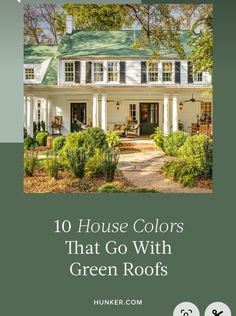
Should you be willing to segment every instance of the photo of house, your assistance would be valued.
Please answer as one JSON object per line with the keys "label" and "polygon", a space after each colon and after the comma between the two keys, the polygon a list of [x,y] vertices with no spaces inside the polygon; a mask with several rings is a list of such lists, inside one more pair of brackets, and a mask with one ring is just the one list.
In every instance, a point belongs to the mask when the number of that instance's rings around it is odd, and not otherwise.
{"label": "photo of house", "polygon": [[[24,93],[25,103],[25,123],[29,134],[33,136],[33,121],[37,121],[38,106],[48,129],[52,128],[51,123],[56,116],[62,116],[63,127],[61,131],[63,135],[73,131],[73,123],[75,119],[94,127],[101,127],[104,131],[113,130],[115,124],[125,124],[128,116],[139,123],[138,135],[151,135],[156,127],[160,127],[166,135],[171,131],[177,131],[179,120],[185,127],[186,131],[191,132],[191,126],[196,123],[202,116],[202,123],[208,124],[212,117],[212,96],[206,96],[206,91],[212,89],[211,74],[204,72],[192,75],[192,61],[180,60],[173,51],[162,49],[159,61],[149,61],[152,51],[141,51],[131,47],[141,31],[124,30],[120,31],[78,31],[74,30],[73,16],[67,16],[66,25],[66,33],[58,47],[50,46],[39,47],[31,45],[25,47],[24,79],[25,89]],[[181,39],[186,48],[187,54],[189,36],[183,31],[181,35]],[[184,101],[193,97],[201,101],[187,103],[182,106]]]}
{"label": "photo of house", "polygon": [[150,138],[158,127],[165,137],[180,130],[191,135],[203,134],[212,139],[213,135],[213,116],[212,75],[208,70],[196,71],[194,63],[190,58],[192,48],[190,44],[192,38],[199,37],[200,32],[191,34],[186,30],[179,30],[179,40],[184,52],[184,58],[173,48],[160,46],[157,59],[153,53],[155,44],[151,43],[144,47],[136,47],[138,42],[143,38],[144,30],[134,28],[127,28],[116,30],[86,30],[76,29],[74,16],[66,14],[65,19],[65,31],[58,44],[38,45],[29,43],[24,44],[24,124],[27,135],[34,137],[36,127],[43,121],[43,130],[53,137],[58,135],[66,136],[71,133],[85,130],[89,128],[100,128],[105,133],[115,131],[122,137]]}

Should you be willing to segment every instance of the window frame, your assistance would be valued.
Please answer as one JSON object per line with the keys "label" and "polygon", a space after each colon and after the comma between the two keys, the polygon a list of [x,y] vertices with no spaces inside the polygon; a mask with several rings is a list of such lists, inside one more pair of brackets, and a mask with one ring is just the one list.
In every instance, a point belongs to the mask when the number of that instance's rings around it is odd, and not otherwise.
{"label": "window frame", "polygon": [[[24,73],[25,81],[35,81],[35,68],[32,66],[26,66],[24,69]],[[26,72],[29,70],[32,70],[33,72],[33,78],[29,78],[25,77],[27,76]]]}
{"label": "window frame", "polygon": [[[104,83],[105,82],[104,78],[105,80],[105,74],[106,68],[104,64],[104,61],[93,61],[92,64],[92,82],[96,84],[100,83]],[[103,68],[102,74],[103,74],[102,78],[103,80],[98,81],[96,80],[95,82],[95,76],[94,67],[95,69],[94,65],[96,64],[102,64]],[[100,72],[95,72],[98,73]]]}
{"label": "window frame", "polygon": [[[160,83],[160,76],[159,69],[159,65],[158,61],[154,61],[150,62],[147,62],[147,68],[146,66],[147,74],[147,82],[151,84]],[[157,73],[157,80],[154,81],[150,80],[150,79],[149,75],[153,73]],[[153,66],[153,64],[157,65],[157,70],[155,71],[151,71],[151,73],[149,68],[151,63]]]}
{"label": "window frame", "polygon": [[[174,83],[174,73],[175,71],[174,66],[174,62],[172,61],[162,61],[162,83]],[[164,72],[164,64],[171,64],[171,72],[166,72],[166,71]],[[164,80],[164,73],[166,74],[171,74],[171,80]]]}
{"label": "window frame", "polygon": [[[129,103],[129,117],[131,117],[132,121],[133,122],[137,121],[137,104],[135,103]],[[135,113],[135,115],[132,114]]]}
{"label": "window frame", "polygon": [[201,111],[200,119],[204,114],[205,118],[204,123],[207,124],[209,124],[209,119],[212,120],[213,110],[212,102],[210,101],[203,101],[202,103],[201,101],[200,113]]}
{"label": "window frame", "polygon": [[[74,60],[72,61],[67,60],[69,61],[64,61],[64,83],[66,84],[75,83],[75,62]],[[73,80],[71,81],[72,80],[68,81],[66,79],[66,64],[69,63],[73,64]],[[72,71],[69,72],[72,73]]]}
{"label": "window frame", "polygon": [[[119,83],[120,81],[120,61],[118,60],[107,60],[105,70],[107,72],[106,76],[107,74],[107,83]],[[117,80],[109,80],[109,73],[108,64],[111,63],[116,63],[117,65]]]}
{"label": "window frame", "polygon": [[[203,72],[199,72],[195,74],[194,77],[194,83],[203,83]],[[199,80],[199,75],[201,75],[201,80]]]}

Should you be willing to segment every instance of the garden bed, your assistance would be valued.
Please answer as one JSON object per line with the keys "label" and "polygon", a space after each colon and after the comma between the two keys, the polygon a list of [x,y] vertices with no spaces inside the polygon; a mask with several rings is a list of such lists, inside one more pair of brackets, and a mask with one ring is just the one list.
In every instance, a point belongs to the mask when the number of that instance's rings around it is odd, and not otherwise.
{"label": "garden bed", "polygon": [[[57,179],[50,178],[43,170],[36,170],[33,177],[24,176],[24,192],[27,193],[87,193],[98,192],[100,187],[107,183],[105,179],[101,178],[85,178],[81,179],[74,177],[66,172],[60,172]],[[135,191],[136,187],[127,181],[127,179],[123,176],[121,172],[117,172],[115,176],[114,181],[111,182],[112,186],[116,188],[122,192],[127,191]]]}

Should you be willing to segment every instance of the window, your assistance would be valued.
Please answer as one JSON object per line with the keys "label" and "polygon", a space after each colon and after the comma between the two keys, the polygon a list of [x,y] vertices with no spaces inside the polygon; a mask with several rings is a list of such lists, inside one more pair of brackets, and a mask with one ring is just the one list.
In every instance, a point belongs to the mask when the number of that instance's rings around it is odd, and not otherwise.
{"label": "window", "polygon": [[131,119],[132,122],[135,122],[137,120],[136,115],[136,104],[129,104],[129,115]]}
{"label": "window", "polygon": [[150,82],[157,82],[158,80],[158,63],[150,63],[148,69],[148,78]]}
{"label": "window", "polygon": [[200,73],[195,74],[195,81],[200,82],[202,82],[203,79],[202,72],[198,72]]}
{"label": "window", "polygon": [[211,123],[212,111],[212,106],[211,102],[202,102],[201,105],[201,115],[200,119],[201,123],[209,124]]}
{"label": "window", "polygon": [[28,80],[34,80],[35,79],[34,72],[34,68],[25,68],[25,79]]}
{"label": "window", "polygon": [[163,82],[171,82],[172,80],[172,63],[168,63],[164,62],[162,65],[163,69],[162,70],[162,78]]}
{"label": "window", "polygon": [[65,62],[65,82],[73,82],[74,80],[74,62]]}
{"label": "window", "polygon": [[103,63],[101,62],[96,62],[92,65],[94,65],[94,82],[102,82],[103,80],[103,74],[104,70],[103,67]]}
{"label": "window", "polygon": [[116,62],[108,62],[108,67],[107,65],[108,73],[108,82],[113,82],[113,81],[117,82],[118,80],[118,63]]}

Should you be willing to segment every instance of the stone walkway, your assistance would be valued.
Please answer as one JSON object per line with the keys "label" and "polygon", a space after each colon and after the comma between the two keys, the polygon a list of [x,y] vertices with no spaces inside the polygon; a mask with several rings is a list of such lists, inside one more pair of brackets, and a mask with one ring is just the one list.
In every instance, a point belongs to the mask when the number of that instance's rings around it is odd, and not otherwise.
{"label": "stone walkway", "polygon": [[168,193],[211,193],[212,190],[205,188],[197,187],[191,188],[187,188],[163,176],[161,172],[161,167],[165,161],[169,160],[172,158],[164,155],[162,151],[153,150],[145,151],[127,151],[123,152],[120,156],[119,164],[119,168],[127,179],[129,181],[135,185],[141,188],[154,189],[159,192]]}

